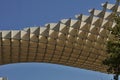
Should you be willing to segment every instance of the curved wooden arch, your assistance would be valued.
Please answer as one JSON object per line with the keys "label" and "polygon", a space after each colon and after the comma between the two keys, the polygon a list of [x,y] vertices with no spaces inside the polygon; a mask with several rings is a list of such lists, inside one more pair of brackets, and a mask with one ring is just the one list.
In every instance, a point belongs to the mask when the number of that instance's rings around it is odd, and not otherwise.
{"label": "curved wooden arch", "polygon": [[[26,28],[22,30],[11,30],[13,31],[6,30],[0,31],[0,63],[1,65],[10,63],[29,62],[43,62],[59,64],[87,69],[96,71],[105,72],[106,72],[106,68],[105,66],[101,64],[102,60],[106,58],[107,54],[106,56],[105,42],[107,39],[107,35],[110,33],[107,31],[107,27],[113,27],[116,25],[113,21],[113,15],[115,10],[117,10],[117,12],[120,12],[120,7],[117,3],[119,2],[116,2],[116,4],[110,4],[106,3],[102,4],[103,8],[103,10],[97,10],[93,9],[88,11],[92,14],[88,16],[86,15],[77,15],[75,20],[73,19],[64,19],[62,20],[58,23],[54,23],[46,24],[45,27],[32,27]],[[107,12],[107,9],[114,10],[111,12]]]}

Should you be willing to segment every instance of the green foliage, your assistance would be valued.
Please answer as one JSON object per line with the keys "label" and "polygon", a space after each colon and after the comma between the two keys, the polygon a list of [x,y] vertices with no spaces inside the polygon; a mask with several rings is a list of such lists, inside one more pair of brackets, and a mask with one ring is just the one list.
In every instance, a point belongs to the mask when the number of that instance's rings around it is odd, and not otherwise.
{"label": "green foliage", "polygon": [[114,21],[115,19],[116,26],[112,28],[109,29],[110,33],[109,38],[108,36],[109,40],[108,42],[107,40],[106,48],[107,48],[106,52],[108,53],[108,57],[103,61],[103,64],[108,66],[107,72],[108,71],[110,73],[116,74],[120,74],[120,16],[118,15],[116,15]]}

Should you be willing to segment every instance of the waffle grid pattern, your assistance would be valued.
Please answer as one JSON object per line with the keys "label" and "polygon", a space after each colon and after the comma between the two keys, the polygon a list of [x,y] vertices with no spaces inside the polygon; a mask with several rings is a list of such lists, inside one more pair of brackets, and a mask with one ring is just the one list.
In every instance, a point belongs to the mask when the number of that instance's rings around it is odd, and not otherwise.
{"label": "waffle grid pattern", "polygon": [[94,9],[89,10],[90,15],[85,15],[81,14],[79,15],[75,15],[76,19],[65,19],[61,20],[57,23],[51,23],[47,24],[43,27],[37,26],[39,27],[31,27],[25,28],[22,30],[4,30],[0,31],[0,65],[12,63],[27,62],[41,62],[59,64],[81,68],[96,71],[105,72],[106,74],[106,69],[107,67],[101,64],[102,62],[106,57],[106,51],[105,44],[106,40],[108,40],[109,31],[106,29],[109,27],[114,27],[116,24],[113,20],[114,13],[118,12],[119,14],[120,10],[119,1],[117,0],[115,4],[110,4],[107,2],[102,4],[103,9],[102,10],[98,10]]}

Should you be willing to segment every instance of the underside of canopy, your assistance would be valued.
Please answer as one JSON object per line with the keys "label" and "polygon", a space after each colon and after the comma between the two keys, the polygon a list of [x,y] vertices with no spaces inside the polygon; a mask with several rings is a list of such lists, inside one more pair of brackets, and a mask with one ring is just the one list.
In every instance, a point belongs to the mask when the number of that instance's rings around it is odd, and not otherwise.
{"label": "underside of canopy", "polygon": [[119,1],[117,0],[115,4],[110,4],[107,2],[102,4],[103,9],[102,10],[98,10],[94,9],[89,10],[90,14],[91,15],[87,15],[79,14],[81,15],[76,15],[76,19],[64,19],[60,21],[57,23],[51,23],[47,24],[43,27],[32,27],[26,28],[22,30],[4,30],[0,31],[0,65],[12,63],[29,62],[43,62],[50,63],[59,64],[76,67],[95,71],[104,72],[106,73],[106,69],[107,67],[102,64],[102,61],[107,57],[105,43],[108,38],[109,32],[107,29],[109,27],[114,27],[116,24],[113,20],[114,13],[117,12],[119,13],[120,11]]}

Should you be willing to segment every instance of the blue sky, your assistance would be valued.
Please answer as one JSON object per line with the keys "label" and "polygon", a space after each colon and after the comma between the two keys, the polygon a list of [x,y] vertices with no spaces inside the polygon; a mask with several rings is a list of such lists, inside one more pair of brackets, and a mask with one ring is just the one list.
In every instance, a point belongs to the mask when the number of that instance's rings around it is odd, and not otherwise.
{"label": "blue sky", "polygon": [[[102,9],[101,7],[101,3],[104,3],[106,0],[0,0],[0,30],[5,30],[22,29],[26,27],[39,26],[44,26],[44,24],[53,22],[57,22],[65,18],[74,18],[75,15],[83,13],[84,14],[89,14],[88,11],[90,9],[94,8],[98,9]],[[7,77],[10,79],[8,80],[109,80],[112,78],[111,75],[107,74],[99,73],[101,72],[96,72],[85,70],[78,68],[71,67],[53,64],[39,63],[21,63],[17,64],[13,64],[5,65],[0,66],[0,76]],[[115,0],[107,0],[108,1],[112,3],[114,3]]]}

